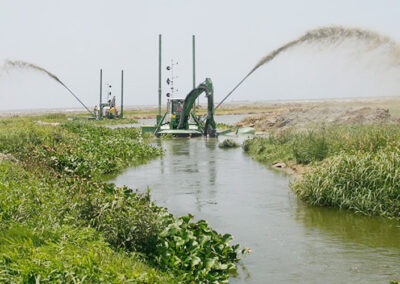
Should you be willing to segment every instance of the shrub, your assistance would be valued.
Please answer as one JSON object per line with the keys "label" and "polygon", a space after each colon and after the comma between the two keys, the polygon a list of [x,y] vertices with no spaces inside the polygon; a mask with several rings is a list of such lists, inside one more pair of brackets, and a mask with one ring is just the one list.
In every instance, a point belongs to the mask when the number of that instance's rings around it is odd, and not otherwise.
{"label": "shrub", "polygon": [[173,283],[167,275],[149,267],[142,262],[138,256],[132,253],[114,252],[98,233],[90,228],[77,228],[66,226],[51,228],[47,227],[40,230],[35,230],[20,224],[11,224],[8,228],[0,231],[0,282],[5,283],[83,283],[124,283],[128,282],[153,283]]}
{"label": "shrub", "polygon": [[50,113],[52,114],[48,114],[43,116],[45,119],[52,120],[63,120],[67,119],[67,117],[65,113]]}
{"label": "shrub", "polygon": [[289,143],[279,144],[275,144],[273,138],[263,138],[258,137],[250,139],[244,141],[242,146],[245,152],[249,154],[254,158],[259,161],[263,163],[271,163],[281,161],[288,161],[294,159],[292,151],[292,145]]}
{"label": "shrub", "polygon": [[231,139],[225,139],[223,142],[219,143],[218,147],[221,148],[227,149],[228,148],[237,148],[241,146],[235,141]]}
{"label": "shrub", "polygon": [[[105,174],[115,174],[124,167],[141,163],[161,153],[159,149],[144,143],[138,129],[110,129],[86,123],[72,122],[57,126],[36,125],[29,120],[19,119],[12,121],[0,120],[0,152],[12,153],[20,162],[0,161],[0,281],[5,282],[112,282],[171,283],[170,276],[147,266],[141,259],[174,274],[178,281],[190,281],[194,279],[186,269],[164,264],[171,263],[170,253],[186,261],[184,252],[168,244],[177,236],[173,233],[165,235],[167,229],[177,226],[181,235],[191,235],[192,246],[187,251],[190,256],[196,256],[207,262],[211,256],[216,264],[210,266],[209,274],[204,274],[204,267],[199,264],[193,266],[193,273],[200,282],[206,282],[212,279],[228,279],[230,270],[237,260],[238,246],[229,246],[228,241],[203,223],[181,222],[166,211],[152,203],[148,194],[139,194],[126,187],[117,187],[102,181]],[[206,245],[194,246],[209,236],[211,240]]]}
{"label": "shrub", "polygon": [[327,157],[328,153],[328,145],[325,136],[325,132],[318,132],[318,134],[313,131],[308,131],[308,133],[301,133],[296,136],[296,140],[293,143],[293,155],[297,163],[302,164],[308,164],[314,161],[321,161]]}
{"label": "shrub", "polygon": [[165,217],[169,222],[168,226],[160,233],[156,248],[156,252],[155,259],[159,266],[178,275],[181,275],[180,280],[189,283],[228,283],[230,273],[236,270],[236,262],[239,260],[238,255],[239,245],[230,246],[229,244],[232,240],[232,236],[228,234],[222,235],[211,229],[206,221],[201,220],[196,223],[192,222],[193,216],[186,216],[174,219],[172,215],[166,214]]}
{"label": "shrub", "polygon": [[399,149],[386,148],[376,153],[341,154],[329,159],[306,174],[302,180],[296,182],[292,187],[300,198],[313,205],[335,207],[347,209],[366,215],[377,215],[396,218],[400,218],[400,153]]}
{"label": "shrub", "polygon": [[268,138],[255,138],[245,141],[243,147],[245,151],[260,162],[269,163],[277,161],[289,162],[293,160],[297,163],[306,164],[312,163],[311,170],[304,175],[302,180],[298,180],[292,187],[303,200],[312,205],[329,206],[349,209],[359,213],[370,215],[377,215],[395,218],[399,218],[400,204],[399,177],[400,127],[396,125],[366,125],[364,126],[331,126],[319,128],[313,128],[307,131],[288,130],[282,133],[272,133]]}

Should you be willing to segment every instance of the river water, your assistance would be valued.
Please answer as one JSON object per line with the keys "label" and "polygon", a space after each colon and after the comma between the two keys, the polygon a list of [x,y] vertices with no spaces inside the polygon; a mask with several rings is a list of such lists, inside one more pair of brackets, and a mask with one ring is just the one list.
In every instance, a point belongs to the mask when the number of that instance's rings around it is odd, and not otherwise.
{"label": "river water", "polygon": [[[400,223],[377,217],[360,216],[334,209],[310,207],[303,204],[289,189],[289,177],[283,173],[272,170],[253,160],[240,149],[219,149],[217,138],[196,138],[190,139],[157,140],[156,144],[165,149],[165,155],[144,165],[128,169],[112,181],[119,186],[124,185],[144,191],[150,186],[152,199],[157,205],[166,207],[177,216],[192,214],[198,219],[206,219],[219,233],[231,233],[235,242],[254,251],[239,262],[239,275],[231,278],[230,283],[387,283],[391,280],[400,279]],[[219,142],[225,138],[220,136]]]}

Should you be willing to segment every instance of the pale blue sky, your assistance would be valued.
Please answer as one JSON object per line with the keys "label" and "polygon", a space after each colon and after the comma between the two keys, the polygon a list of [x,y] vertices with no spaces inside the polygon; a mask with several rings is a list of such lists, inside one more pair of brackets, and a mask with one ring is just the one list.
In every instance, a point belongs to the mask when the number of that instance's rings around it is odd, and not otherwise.
{"label": "pale blue sky", "polygon": [[[84,101],[92,107],[98,103],[98,70],[103,67],[104,81],[113,84],[115,94],[119,94],[120,70],[125,69],[125,105],[157,104],[157,38],[159,33],[163,34],[164,68],[172,58],[179,62],[176,72],[179,76],[176,82],[182,97],[191,89],[191,35],[195,33],[197,42],[197,83],[207,77],[213,78],[216,101],[222,98],[254,65],[266,53],[299,36],[309,29],[330,25],[339,25],[369,29],[382,33],[400,42],[400,1],[347,0],[333,1],[321,0],[287,1],[164,0],[130,1],[24,0],[0,0],[0,61],[6,59],[25,60],[45,67],[60,77]],[[235,100],[264,100],[362,96],[400,95],[400,71],[388,70],[380,66],[381,58],[360,54],[350,43],[343,48],[321,51],[319,47],[303,47],[286,53],[267,66],[262,67],[231,97]],[[80,106],[63,88],[42,75],[24,71],[18,72],[2,73],[0,80],[1,109],[76,107]],[[164,84],[163,93],[168,91]],[[167,75],[164,71],[163,82]]]}

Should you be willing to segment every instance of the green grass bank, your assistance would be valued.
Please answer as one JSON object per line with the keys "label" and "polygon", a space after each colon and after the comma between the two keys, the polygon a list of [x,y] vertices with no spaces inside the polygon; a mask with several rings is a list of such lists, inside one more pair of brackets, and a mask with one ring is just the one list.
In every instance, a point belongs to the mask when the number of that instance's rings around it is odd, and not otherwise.
{"label": "green grass bank", "polygon": [[348,209],[361,214],[383,216],[400,220],[400,127],[396,125],[361,125],[357,126],[337,126],[311,127],[307,130],[297,131],[293,129],[274,133],[265,138],[254,138],[246,141],[243,145],[244,150],[255,159],[263,163],[270,165],[276,162],[283,162],[290,166],[307,165],[307,169],[302,176],[294,181],[291,186],[295,193],[303,200],[312,205],[335,207],[344,209]]}
{"label": "green grass bank", "polygon": [[167,211],[151,202],[149,193],[143,194],[125,187],[120,187],[104,182],[106,178],[117,173],[126,167],[141,164],[162,154],[161,150],[146,143],[138,129],[132,128],[111,129],[102,127],[95,122],[67,122],[53,114],[47,121],[62,123],[56,126],[37,123],[38,117],[0,119],[0,193],[0,282],[48,283],[155,283],[228,282],[230,273],[234,271],[240,254],[238,245],[230,245],[232,238],[229,234],[221,235],[208,226],[206,221],[194,222],[191,216],[176,218]]}

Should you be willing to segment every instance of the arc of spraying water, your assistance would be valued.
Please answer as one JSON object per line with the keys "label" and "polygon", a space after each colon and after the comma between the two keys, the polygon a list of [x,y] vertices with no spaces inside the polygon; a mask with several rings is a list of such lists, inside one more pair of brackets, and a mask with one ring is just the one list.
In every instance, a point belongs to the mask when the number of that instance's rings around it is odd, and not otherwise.
{"label": "arc of spraying water", "polygon": [[95,115],[95,113],[90,110],[72,91],[69,87],[68,87],[54,74],[50,72],[44,68],[34,64],[27,62],[19,60],[15,61],[9,60],[5,60],[4,66],[5,68],[9,67],[14,68],[20,68],[22,69],[27,68],[35,70],[44,73],[56,81],[69,91],[69,92],[90,114]]}
{"label": "arc of spraying water", "polygon": [[346,28],[339,26],[332,26],[330,27],[325,27],[312,30],[307,32],[302,36],[295,40],[291,41],[267,54],[267,55],[260,59],[258,63],[253,68],[221,101],[215,108],[215,110],[219,108],[226,99],[257,69],[272,60],[281,53],[291,48],[304,43],[317,43],[326,40],[331,44],[343,42],[346,39],[350,39],[352,38],[366,42],[370,44],[370,50],[385,45],[389,45],[391,48],[391,54],[393,58],[394,65],[399,66],[400,64],[400,44],[388,37],[372,31],[355,28]]}

